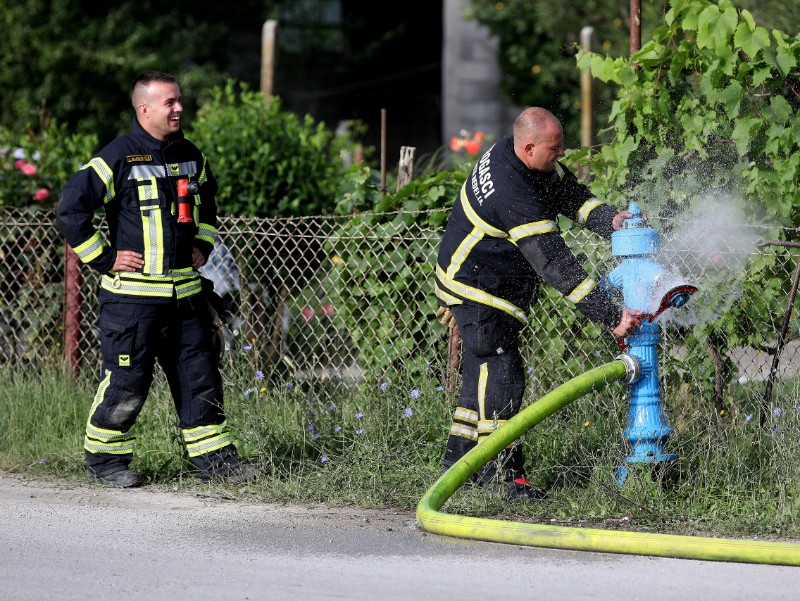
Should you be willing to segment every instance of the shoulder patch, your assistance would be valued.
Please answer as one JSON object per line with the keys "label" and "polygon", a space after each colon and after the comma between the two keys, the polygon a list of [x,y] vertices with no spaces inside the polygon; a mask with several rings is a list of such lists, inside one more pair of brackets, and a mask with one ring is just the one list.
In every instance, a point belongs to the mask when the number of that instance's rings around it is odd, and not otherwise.
{"label": "shoulder patch", "polygon": [[126,163],[141,162],[152,162],[152,155],[146,154],[148,155],[126,155]]}

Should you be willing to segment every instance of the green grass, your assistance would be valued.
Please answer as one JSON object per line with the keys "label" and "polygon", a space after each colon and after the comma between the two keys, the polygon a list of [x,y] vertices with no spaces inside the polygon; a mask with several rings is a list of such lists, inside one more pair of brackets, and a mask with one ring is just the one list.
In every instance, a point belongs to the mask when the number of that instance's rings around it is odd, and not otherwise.
{"label": "green grass", "polygon": [[[617,383],[573,403],[522,437],[530,480],[549,491],[549,499],[536,505],[513,501],[463,487],[447,502],[444,511],[476,516],[496,516],[515,520],[699,535],[761,537],[788,540],[800,538],[800,395],[797,381],[778,382],[765,428],[758,428],[758,412],[764,385],[758,382],[732,388],[737,396],[727,399],[727,412],[718,419],[709,400],[684,398],[678,394],[663,401],[665,413],[674,430],[666,449],[679,457],[674,465],[632,466],[622,487],[615,482],[615,471],[628,452],[622,437],[628,410],[624,386]],[[430,373],[420,380],[402,372],[349,385],[318,379],[299,382],[262,377],[251,359],[241,354],[225,358],[226,409],[242,457],[261,466],[264,475],[255,482],[238,488],[198,482],[192,475],[182,447],[176,416],[163,378],[159,375],[139,420],[136,455],[132,467],[144,475],[148,485],[176,490],[213,489],[232,498],[411,510],[438,476],[454,398],[442,389],[434,371],[416,369],[409,373]],[[82,432],[97,382],[89,375],[72,384],[64,371],[26,370],[18,367],[0,370],[0,471],[85,482]]]}

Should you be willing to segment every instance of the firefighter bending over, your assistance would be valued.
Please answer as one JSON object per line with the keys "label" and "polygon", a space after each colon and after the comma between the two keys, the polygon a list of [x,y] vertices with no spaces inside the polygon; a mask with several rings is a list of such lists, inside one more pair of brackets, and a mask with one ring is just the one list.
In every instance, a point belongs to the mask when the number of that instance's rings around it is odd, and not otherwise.
{"label": "firefighter bending over", "polygon": [[[442,465],[446,470],[490,433],[520,411],[526,379],[518,342],[519,333],[528,322],[528,315],[542,282],[553,286],[588,318],[607,327],[617,337],[625,337],[640,325],[641,312],[616,306],[608,294],[588,275],[563,240],[557,222],[559,214],[570,218],[606,239],[631,214],[618,211],[596,199],[558,159],[564,155],[562,126],[554,115],[540,107],[525,109],[514,122],[513,135],[492,146],[477,162],[455,201],[438,253],[435,287],[441,322],[459,329],[463,345],[462,366],[463,384],[453,417]],[[476,483],[487,489],[499,489],[510,498],[541,499],[545,494],[532,486],[526,478],[521,448],[517,443],[475,475]]]}

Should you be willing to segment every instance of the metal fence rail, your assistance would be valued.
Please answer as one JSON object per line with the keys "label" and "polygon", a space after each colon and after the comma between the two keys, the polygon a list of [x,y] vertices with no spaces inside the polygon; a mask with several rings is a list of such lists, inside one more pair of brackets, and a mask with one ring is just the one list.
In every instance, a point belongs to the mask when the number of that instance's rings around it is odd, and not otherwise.
{"label": "metal fence rail", "polygon": [[[432,290],[432,274],[441,231],[424,225],[411,214],[280,219],[221,217],[219,231],[220,244],[203,272],[214,284],[229,310],[225,323],[228,350],[252,348],[263,365],[274,367],[275,377],[298,378],[313,375],[350,380],[380,376],[388,370],[421,365],[447,371],[448,339],[446,330],[433,317],[436,305]],[[661,372],[665,380],[700,391],[720,410],[734,387],[762,382],[768,377],[784,319],[797,249],[778,245],[755,246],[755,241],[768,233],[751,227],[721,241],[712,224],[691,224],[697,229],[691,249],[678,233],[686,224],[678,220],[660,224],[666,259],[699,283],[700,290],[685,308],[672,311],[662,330]],[[65,245],[56,232],[53,212],[0,207],[0,254],[3,283],[0,299],[0,361],[3,365],[55,363],[68,356],[79,369],[97,369],[99,358],[95,333],[97,275],[86,267],[65,265]],[[608,334],[584,319],[558,294],[546,289],[532,311],[530,329],[522,334],[529,367],[529,395],[540,395],[566,379],[613,358],[616,348]],[[748,314],[740,297],[746,267],[754,261],[778,256],[780,270],[766,282],[762,295],[770,314]],[[602,276],[614,266],[608,242],[571,228],[564,236],[593,276]],[[793,378],[799,366],[794,316],[790,314],[788,336],[781,350],[777,379]],[[697,325],[728,314],[745,331],[759,332],[755,342],[729,336],[722,327],[697,336]],[[691,374],[682,367],[688,358],[693,358]]]}

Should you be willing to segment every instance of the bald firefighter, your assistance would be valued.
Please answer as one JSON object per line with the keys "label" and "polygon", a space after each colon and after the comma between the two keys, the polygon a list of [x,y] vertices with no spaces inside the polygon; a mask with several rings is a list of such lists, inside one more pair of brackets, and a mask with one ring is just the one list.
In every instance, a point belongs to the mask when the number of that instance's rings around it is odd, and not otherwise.
{"label": "bald firefighter", "polygon": [[[625,337],[640,325],[641,312],[617,306],[608,294],[587,274],[562,237],[557,222],[562,214],[598,235],[608,239],[631,213],[619,212],[594,197],[558,159],[564,156],[563,126],[552,113],[535,106],[524,110],[514,122],[513,134],[492,146],[477,162],[456,199],[440,245],[436,269],[437,315],[443,323],[458,328],[463,343],[462,368],[463,382],[451,425],[442,465],[445,470],[496,429],[520,411],[525,387],[525,372],[517,340],[543,283],[554,287],[591,321],[604,325],[614,336]],[[474,482],[488,490],[499,490],[510,498],[541,499],[545,494],[530,484],[526,476],[521,446],[514,444],[477,474]]]}

